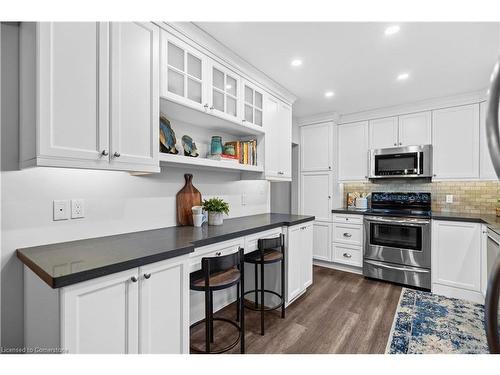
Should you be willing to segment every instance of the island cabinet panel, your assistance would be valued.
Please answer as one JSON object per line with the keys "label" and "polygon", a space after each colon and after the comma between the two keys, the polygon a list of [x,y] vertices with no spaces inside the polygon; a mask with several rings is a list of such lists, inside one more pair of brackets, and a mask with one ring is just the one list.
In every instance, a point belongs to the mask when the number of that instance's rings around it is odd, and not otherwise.
{"label": "island cabinet panel", "polygon": [[293,226],[288,228],[286,263],[287,286],[286,289],[286,302],[289,304],[306,291],[307,287],[312,284],[312,269],[313,247],[313,223],[306,223]]}
{"label": "island cabinet panel", "polygon": [[130,270],[66,287],[61,290],[61,346],[70,353],[86,354],[97,353],[119,354],[138,353],[138,269]]}

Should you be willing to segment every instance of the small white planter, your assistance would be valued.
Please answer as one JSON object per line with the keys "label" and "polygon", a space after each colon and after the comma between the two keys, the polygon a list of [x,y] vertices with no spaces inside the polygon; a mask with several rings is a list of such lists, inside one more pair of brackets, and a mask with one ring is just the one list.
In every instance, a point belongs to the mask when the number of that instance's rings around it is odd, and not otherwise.
{"label": "small white planter", "polygon": [[223,213],[217,212],[209,212],[208,217],[208,224],[211,225],[222,225],[223,223]]}

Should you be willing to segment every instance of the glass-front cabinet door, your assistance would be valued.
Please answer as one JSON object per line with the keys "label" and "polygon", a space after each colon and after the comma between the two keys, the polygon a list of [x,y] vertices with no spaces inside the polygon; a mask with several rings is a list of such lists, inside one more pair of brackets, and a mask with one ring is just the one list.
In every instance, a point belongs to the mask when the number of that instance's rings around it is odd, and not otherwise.
{"label": "glass-front cabinet door", "polygon": [[250,123],[255,125],[262,126],[263,124],[263,92],[248,82],[244,82],[244,89],[243,112],[244,112],[243,121],[245,123]]}
{"label": "glass-front cabinet door", "polygon": [[210,95],[211,100],[210,109],[211,111],[235,121],[241,118],[239,105],[240,83],[239,77],[235,73],[219,64],[213,62],[210,71],[211,76]]}
{"label": "glass-front cabinet door", "polygon": [[168,98],[191,105],[203,107],[206,103],[205,92],[204,86],[206,81],[204,70],[204,61],[202,55],[185,43],[162,31],[161,50],[161,95]]}

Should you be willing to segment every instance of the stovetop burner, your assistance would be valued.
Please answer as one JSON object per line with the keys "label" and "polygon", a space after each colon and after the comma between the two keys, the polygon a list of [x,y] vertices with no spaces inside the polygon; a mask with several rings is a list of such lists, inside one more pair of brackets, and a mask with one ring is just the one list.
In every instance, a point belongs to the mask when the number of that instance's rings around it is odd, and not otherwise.
{"label": "stovetop burner", "polygon": [[371,209],[366,210],[366,214],[385,216],[427,217],[431,217],[431,194],[426,192],[408,192],[404,193],[398,192],[373,192],[371,198]]}

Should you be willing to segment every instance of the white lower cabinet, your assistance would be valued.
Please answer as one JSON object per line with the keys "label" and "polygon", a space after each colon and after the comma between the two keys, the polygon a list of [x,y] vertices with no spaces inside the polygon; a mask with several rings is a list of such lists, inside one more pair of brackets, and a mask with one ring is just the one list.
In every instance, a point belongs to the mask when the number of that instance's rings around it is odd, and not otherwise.
{"label": "white lower cabinet", "polygon": [[299,296],[304,293],[308,286],[312,285],[312,269],[313,247],[313,224],[309,221],[308,223],[296,225],[288,228],[286,263],[287,284],[286,293],[286,303],[290,303]]}
{"label": "white lower cabinet", "polygon": [[313,258],[317,260],[327,261],[331,261],[331,223],[325,222],[315,221],[313,227]]}
{"label": "white lower cabinet", "polygon": [[[363,255],[363,215],[335,214],[333,217],[332,242],[332,261],[343,266],[357,267],[355,269],[362,267]],[[349,268],[346,270],[353,270],[353,268]]]}
{"label": "white lower cabinet", "polygon": [[482,292],[483,264],[483,259],[485,255],[485,250],[482,239],[483,225],[479,223],[450,221],[443,221],[433,220],[432,229],[432,292],[450,297],[465,299],[480,303],[484,303],[484,296]]}
{"label": "white lower cabinet", "polygon": [[104,354],[164,353],[189,353],[189,305],[188,256],[182,256],[94,279],[53,290],[45,284],[29,269],[25,268],[25,346],[30,347],[60,348],[68,353],[79,354],[89,353]]}

